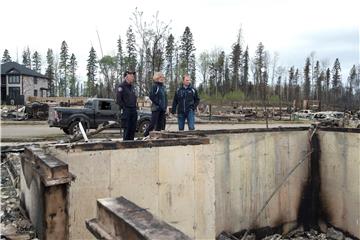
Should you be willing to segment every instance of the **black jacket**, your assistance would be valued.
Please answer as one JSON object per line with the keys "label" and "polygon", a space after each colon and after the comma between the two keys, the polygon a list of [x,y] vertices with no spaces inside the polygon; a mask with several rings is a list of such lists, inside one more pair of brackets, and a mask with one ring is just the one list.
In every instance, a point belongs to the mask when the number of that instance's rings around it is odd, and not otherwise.
{"label": "black jacket", "polygon": [[136,108],[137,99],[137,95],[136,97],[134,86],[129,84],[125,81],[123,81],[118,87],[116,90],[116,101],[117,103],[122,109],[127,108]]}
{"label": "black jacket", "polygon": [[167,107],[167,98],[166,89],[163,83],[155,82],[152,87],[150,94],[150,100],[152,101],[152,105],[151,110],[154,111],[166,111]]}
{"label": "black jacket", "polygon": [[188,113],[190,109],[191,110],[195,111],[200,101],[198,94],[196,89],[190,85],[186,88],[182,85],[176,92],[174,96],[172,108],[172,113],[175,114],[177,108],[177,113],[180,114]]}

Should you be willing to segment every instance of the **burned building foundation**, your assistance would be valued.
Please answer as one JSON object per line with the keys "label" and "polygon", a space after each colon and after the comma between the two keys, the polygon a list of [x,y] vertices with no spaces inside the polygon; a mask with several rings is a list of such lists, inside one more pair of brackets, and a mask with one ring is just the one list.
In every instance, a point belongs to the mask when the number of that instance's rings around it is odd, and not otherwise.
{"label": "burned building foundation", "polygon": [[[300,216],[310,208],[318,211],[311,217],[312,221],[324,221],[348,233],[356,238],[360,238],[360,149],[360,131],[356,129],[319,129],[314,133],[310,128],[274,128],[272,129],[249,129],[202,131],[180,133],[155,133],[156,138],[147,141],[123,142],[106,141],[93,143],[65,144],[48,146],[44,149],[30,150],[24,154],[24,164],[22,178],[29,178],[29,173],[46,187],[46,180],[53,183],[62,183],[66,185],[66,194],[62,196],[65,216],[63,239],[90,239],[94,237],[87,229],[84,222],[97,216],[97,199],[124,197],[194,239],[215,239],[222,231],[237,232],[246,229],[281,227],[280,231],[287,232],[305,221]],[[36,194],[41,202],[46,202],[46,197],[38,191],[29,191],[33,188],[23,179],[20,186],[25,197],[21,200],[29,213],[37,211],[29,202]],[[40,167],[42,159],[46,163],[46,156],[51,156],[52,161],[68,168],[61,168],[64,173],[57,175],[49,169],[57,164]],[[35,219],[29,214],[36,228],[43,232],[57,222],[53,214],[53,222],[47,222],[45,229],[34,223]],[[315,135],[318,141],[316,146],[312,140]],[[46,214],[54,212],[43,213],[42,219],[47,219]],[[69,183],[71,177],[76,180]],[[32,167],[24,167],[30,163]]]}

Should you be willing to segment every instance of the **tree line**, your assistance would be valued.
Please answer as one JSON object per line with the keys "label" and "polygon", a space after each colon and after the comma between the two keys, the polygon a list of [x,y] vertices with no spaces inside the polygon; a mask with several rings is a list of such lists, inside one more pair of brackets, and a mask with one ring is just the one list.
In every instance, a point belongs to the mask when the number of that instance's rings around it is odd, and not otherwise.
{"label": "tree line", "polygon": [[[250,48],[244,43],[242,30],[240,29],[237,35],[229,53],[217,48],[199,53],[197,59],[193,34],[187,25],[181,36],[177,37],[171,33],[170,22],[160,21],[158,12],[147,22],[142,12],[136,8],[130,19],[131,23],[128,28],[124,40],[121,36],[115,41],[116,55],[103,55],[102,50],[98,53],[90,46],[86,70],[87,74],[86,81],[79,81],[77,74],[78,65],[75,53],[70,53],[66,40],[61,43],[59,56],[56,58],[52,49],[47,50],[46,58],[45,75],[49,78],[50,96],[63,96],[114,97],[114,90],[116,86],[122,79],[122,73],[127,69],[136,70],[137,74],[136,88],[140,96],[147,96],[151,85],[154,72],[163,71],[166,77],[170,96],[174,94],[175,90],[181,82],[181,77],[186,73],[191,75],[193,84],[197,83],[202,99],[212,101],[254,101],[290,104],[295,101],[299,102],[304,99],[321,101],[323,105],[346,108],[357,108],[360,103],[360,65],[353,65],[348,75],[342,74],[340,61],[337,57],[331,66],[328,60],[316,59],[316,52],[311,52],[304,62],[303,67],[299,68],[292,66],[288,68],[278,64],[279,56],[276,52],[271,54],[260,41],[252,55]],[[32,53],[28,46],[22,53],[22,64],[36,71],[41,72],[42,57],[37,50]],[[3,55],[2,62],[12,61],[9,53],[6,49]]]}

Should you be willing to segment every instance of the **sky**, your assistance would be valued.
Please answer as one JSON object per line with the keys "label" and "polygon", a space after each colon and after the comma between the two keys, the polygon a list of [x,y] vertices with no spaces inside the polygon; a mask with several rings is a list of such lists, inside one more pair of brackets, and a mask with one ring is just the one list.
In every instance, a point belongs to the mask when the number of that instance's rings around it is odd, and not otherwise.
{"label": "sky", "polygon": [[179,1],[163,0],[104,0],[100,1],[58,0],[14,0],[10,1],[0,0],[0,29],[1,33],[0,42],[0,50],[2,55],[4,49],[8,49],[13,60],[17,58],[22,62],[22,51],[28,46],[33,53],[36,49],[42,56],[44,72],[47,48],[52,48],[55,54],[59,54],[62,40],[66,40],[70,52],[76,55],[79,67],[78,74],[81,80],[86,80],[86,62],[92,45],[97,52],[98,56],[102,56],[96,31],[98,31],[104,55],[116,54],[116,41],[120,35],[124,41],[127,28],[132,23],[130,19],[136,7],[144,13],[144,20],[150,22],[154,13],[159,12],[159,19],[170,24],[172,34],[179,39],[187,25],[193,33],[197,56],[204,50],[210,51],[216,48],[222,49],[229,55],[232,45],[236,40],[239,29],[242,28],[243,42],[248,48],[252,57],[259,42],[263,43],[266,50],[272,54],[276,51],[279,55],[279,64],[287,67],[294,66],[303,69],[305,58],[315,51],[315,59],[325,62],[331,67],[338,56],[343,70],[343,78],[347,78],[351,65],[360,63],[359,49],[360,27],[360,18],[358,10],[360,6],[360,1],[356,0],[213,0],[183,0]]}

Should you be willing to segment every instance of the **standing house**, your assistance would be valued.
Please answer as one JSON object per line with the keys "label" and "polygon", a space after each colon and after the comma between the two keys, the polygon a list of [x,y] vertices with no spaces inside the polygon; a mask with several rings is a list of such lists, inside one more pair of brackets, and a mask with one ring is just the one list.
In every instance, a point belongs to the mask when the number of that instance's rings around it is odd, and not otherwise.
{"label": "standing house", "polygon": [[30,96],[48,97],[49,93],[49,78],[16,62],[8,62],[1,65],[1,104],[12,104],[10,103],[22,105]]}

